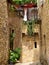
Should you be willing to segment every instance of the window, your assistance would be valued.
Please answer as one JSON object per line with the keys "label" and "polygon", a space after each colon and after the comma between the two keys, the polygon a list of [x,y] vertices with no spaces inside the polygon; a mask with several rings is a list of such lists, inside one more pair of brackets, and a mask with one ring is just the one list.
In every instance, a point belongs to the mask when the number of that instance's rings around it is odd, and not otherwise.
{"label": "window", "polygon": [[12,28],[12,33],[14,33],[14,30]]}
{"label": "window", "polygon": [[10,33],[10,49],[13,50],[13,46],[14,36],[14,30],[12,29]]}
{"label": "window", "polygon": [[37,47],[37,42],[34,42],[34,45],[36,49]]}

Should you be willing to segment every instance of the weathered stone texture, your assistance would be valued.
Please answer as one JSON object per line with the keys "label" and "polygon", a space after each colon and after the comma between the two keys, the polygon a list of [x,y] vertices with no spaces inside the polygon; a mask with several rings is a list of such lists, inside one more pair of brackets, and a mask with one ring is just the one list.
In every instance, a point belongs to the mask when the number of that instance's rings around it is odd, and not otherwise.
{"label": "weathered stone texture", "polygon": [[[42,52],[44,57],[46,57],[46,58],[49,62],[49,12],[48,14],[49,10],[49,5],[48,0],[45,0],[45,4],[44,2],[43,7],[40,7],[39,10],[39,14],[41,18],[42,22],[42,26],[41,24],[42,28],[42,51],[40,52]],[[46,52],[45,53],[45,51],[46,51]]]}
{"label": "weathered stone texture", "polygon": [[15,15],[18,13],[11,11],[9,11],[9,30],[11,27],[11,31],[13,29],[15,34],[14,41],[13,49],[15,49],[17,47],[21,47],[21,26],[22,20],[19,16]]}
{"label": "weathered stone texture", "polygon": [[[22,39],[22,62],[34,62],[39,61],[40,53],[40,46],[39,42],[39,38],[38,36],[37,38],[38,34],[34,40],[34,36],[32,37],[26,35],[26,37],[25,35]],[[34,42],[36,41],[37,43],[37,48],[35,48]]]}
{"label": "weathered stone texture", "polygon": [[[35,61],[39,61],[39,57],[40,57],[40,44],[39,44],[39,37],[38,34],[37,35],[34,40],[34,36],[31,37],[30,36],[24,36],[24,37],[22,37],[22,33],[25,33],[27,27],[26,27],[22,24],[23,20],[21,18],[19,18],[19,16],[16,15],[17,14],[16,12],[11,12],[9,11],[9,28],[11,28],[11,30],[14,29],[15,32],[14,45],[13,47],[14,47],[14,50],[16,47],[21,47],[22,48],[21,59],[20,59],[21,62],[35,62]],[[39,28],[40,26],[39,25],[35,25],[35,28],[36,28],[35,30],[35,33],[39,33]],[[37,42],[37,48],[34,47],[34,42],[36,41]],[[37,29],[37,31],[36,30]],[[38,29],[37,28],[38,28]]]}
{"label": "weathered stone texture", "polygon": [[9,48],[9,44],[8,37],[9,39],[8,34],[8,22],[7,24],[8,20],[7,8],[7,4],[6,0],[0,0],[0,65],[7,65],[8,57],[9,50],[8,52]]}

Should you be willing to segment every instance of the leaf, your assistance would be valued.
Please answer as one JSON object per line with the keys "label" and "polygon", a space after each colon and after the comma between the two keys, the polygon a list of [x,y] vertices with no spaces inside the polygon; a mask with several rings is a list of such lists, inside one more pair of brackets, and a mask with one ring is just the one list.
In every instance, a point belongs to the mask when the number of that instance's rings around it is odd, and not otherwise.
{"label": "leaf", "polygon": [[20,59],[20,55],[21,51],[20,53],[21,49],[20,48],[16,48],[16,49],[12,51],[10,49],[10,61],[15,62],[17,62],[15,61]]}

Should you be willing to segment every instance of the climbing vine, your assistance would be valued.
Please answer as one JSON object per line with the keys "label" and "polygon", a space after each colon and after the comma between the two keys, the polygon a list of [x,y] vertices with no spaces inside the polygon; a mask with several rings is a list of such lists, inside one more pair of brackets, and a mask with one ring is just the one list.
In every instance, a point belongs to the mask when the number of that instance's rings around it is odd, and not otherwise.
{"label": "climbing vine", "polygon": [[26,25],[27,25],[27,34],[30,36],[32,36],[34,32],[34,28],[35,20],[31,20],[29,21],[23,21],[23,24]]}
{"label": "climbing vine", "polygon": [[27,31],[28,35],[32,36],[34,31],[34,21],[32,20],[30,21],[28,21],[27,26]]}

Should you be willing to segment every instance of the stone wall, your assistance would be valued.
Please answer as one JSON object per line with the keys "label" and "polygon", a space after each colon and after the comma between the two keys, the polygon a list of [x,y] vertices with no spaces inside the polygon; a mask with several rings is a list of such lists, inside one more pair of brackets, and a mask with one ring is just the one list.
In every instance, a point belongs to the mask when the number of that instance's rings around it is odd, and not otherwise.
{"label": "stone wall", "polygon": [[[21,47],[22,49],[21,57],[20,61],[25,62],[34,62],[39,61],[40,55],[40,40],[38,34],[35,38],[34,40],[34,36],[30,37],[31,36],[26,36],[22,37],[22,33],[26,33],[25,32],[25,27],[27,26],[23,27],[24,25],[22,27],[22,24],[23,20],[22,22],[23,19],[15,14],[18,14],[15,12],[13,12],[9,10],[8,9],[9,13],[9,30],[11,27],[11,31],[13,28],[15,33],[14,43],[14,47],[13,45],[14,49],[17,47]],[[39,28],[40,26],[39,25],[35,25],[36,30],[35,28],[34,31],[35,33],[39,33]],[[36,40],[37,44],[37,48],[34,47],[34,43]],[[23,32],[22,31],[23,28]]]}
{"label": "stone wall", "polygon": [[0,65],[7,65],[8,58],[9,52],[9,40],[8,37],[9,39],[8,26],[8,16],[7,12],[8,14],[7,9],[7,4],[6,0],[0,0]]}
{"label": "stone wall", "polygon": [[[14,42],[13,49],[15,49],[17,47],[21,47],[21,25],[22,21],[21,17],[17,16],[17,12],[14,12],[9,9],[9,30],[12,29],[10,30],[14,30],[15,35],[14,36]],[[9,31],[9,33],[10,33],[10,32]]]}
{"label": "stone wall", "polygon": [[[40,55],[40,48],[39,37],[37,34],[34,40],[34,36],[30,36],[32,37],[26,35],[26,37],[25,35],[22,39],[22,62],[34,62],[39,61]],[[35,48],[35,42],[34,44],[35,40],[37,43],[37,48]]]}
{"label": "stone wall", "polygon": [[46,58],[49,62],[49,5],[48,0],[45,0],[45,4],[44,2],[43,7],[40,7],[39,10],[39,16],[41,17],[42,23],[41,27],[42,29],[42,51],[41,51],[45,59]]}

